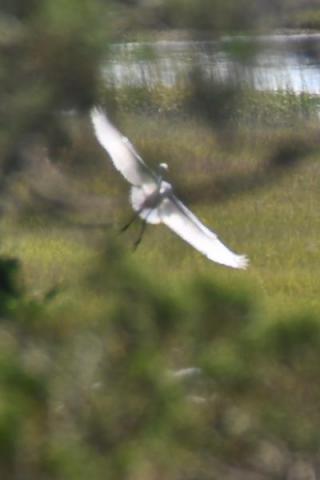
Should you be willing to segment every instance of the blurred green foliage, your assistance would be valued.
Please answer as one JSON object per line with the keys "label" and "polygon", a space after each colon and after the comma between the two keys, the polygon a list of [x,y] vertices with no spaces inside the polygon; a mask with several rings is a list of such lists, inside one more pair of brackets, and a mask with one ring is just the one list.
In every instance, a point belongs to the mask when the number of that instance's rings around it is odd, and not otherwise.
{"label": "blurred green foliage", "polygon": [[213,2],[210,0],[202,0],[198,3],[191,0],[184,1],[180,0],[168,0],[164,2],[164,16],[168,25],[175,28],[179,27],[219,31],[238,30],[242,29],[245,30],[253,25],[255,15],[259,10],[255,11],[256,7],[256,2],[249,0],[240,1],[230,0],[225,1],[217,0]]}
{"label": "blurred green foliage", "polygon": [[78,1],[35,1],[4,2],[0,11],[0,85],[1,97],[0,148],[2,163],[17,150],[17,146],[28,139],[32,135],[45,135],[47,142],[55,142],[61,121],[57,114],[62,109],[87,109],[94,101],[98,87],[99,60],[106,53],[108,31],[104,29],[107,14],[101,15],[100,2],[84,0]]}
{"label": "blurred green foliage", "polygon": [[[110,242],[103,256],[83,281],[83,293],[76,306],[45,298],[36,300],[23,286],[21,274],[12,260],[1,259],[1,295],[2,315],[0,329],[0,406],[0,474],[3,479],[22,478],[42,479],[73,478],[152,478],[160,474],[166,478],[216,478],[224,471],[222,466],[243,465],[272,475],[286,464],[291,451],[315,453],[320,445],[318,403],[320,391],[317,380],[319,372],[320,323],[318,319],[304,314],[277,319],[268,317],[259,303],[244,289],[222,286],[204,276],[194,276],[174,290],[159,287],[159,282],[129,258],[120,246]],[[272,465],[266,465],[262,449],[269,443],[276,453]],[[191,366],[201,369],[185,380],[178,369]],[[86,303],[92,296],[100,299],[99,313]]]}

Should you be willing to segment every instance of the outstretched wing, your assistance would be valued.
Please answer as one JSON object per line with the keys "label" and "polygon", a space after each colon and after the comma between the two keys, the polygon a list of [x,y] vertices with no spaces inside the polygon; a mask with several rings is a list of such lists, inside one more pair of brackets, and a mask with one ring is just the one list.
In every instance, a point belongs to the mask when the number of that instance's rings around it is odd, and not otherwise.
{"label": "outstretched wing", "polygon": [[211,260],[230,267],[244,269],[248,266],[248,260],[246,256],[235,254],[224,245],[213,232],[203,225],[195,215],[180,201],[173,195],[171,195],[162,201],[159,211],[162,221],[166,225],[177,234]]}
{"label": "outstretched wing", "polygon": [[126,137],[122,136],[120,132],[114,127],[105,114],[100,108],[95,107],[91,111],[91,118],[96,136],[101,145],[104,147],[110,156],[114,165],[127,180],[132,185],[143,187],[145,191],[149,187],[153,190],[157,184],[157,178],[151,169],[147,166]]}

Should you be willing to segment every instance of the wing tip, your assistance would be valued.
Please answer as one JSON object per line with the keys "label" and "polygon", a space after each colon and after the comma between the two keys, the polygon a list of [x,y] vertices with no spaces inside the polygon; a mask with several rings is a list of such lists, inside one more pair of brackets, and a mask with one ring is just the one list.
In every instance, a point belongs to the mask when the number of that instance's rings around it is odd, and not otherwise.
{"label": "wing tip", "polygon": [[245,255],[237,255],[235,258],[234,264],[232,266],[235,268],[242,269],[244,270],[248,268],[249,264],[249,260],[247,256]]}
{"label": "wing tip", "polygon": [[94,132],[100,144],[108,151],[106,144],[106,139],[107,135],[110,135],[110,130],[114,128],[109,119],[103,108],[99,106],[93,106],[90,112],[90,116]]}
{"label": "wing tip", "polygon": [[102,107],[96,105],[92,107],[90,111],[90,116],[93,123],[95,123],[96,120],[103,118],[107,119],[107,116]]}

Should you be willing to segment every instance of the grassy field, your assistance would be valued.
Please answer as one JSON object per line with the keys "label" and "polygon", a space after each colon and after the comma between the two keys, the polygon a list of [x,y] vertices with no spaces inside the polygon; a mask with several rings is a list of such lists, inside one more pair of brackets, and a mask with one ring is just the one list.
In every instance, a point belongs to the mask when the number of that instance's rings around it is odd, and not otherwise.
{"label": "grassy field", "polygon": [[[185,203],[235,251],[249,255],[251,264],[248,271],[240,272],[225,268],[210,262],[162,226],[150,226],[139,249],[132,256],[133,263],[140,263],[163,285],[179,285],[196,273],[212,277],[222,282],[243,285],[261,298],[272,311],[306,308],[320,312],[320,297],[317,285],[319,272],[318,249],[320,222],[317,208],[320,195],[318,184],[319,154],[316,147],[295,167],[277,170],[259,187],[262,168],[279,149],[297,144],[297,138],[303,146],[311,142],[316,143],[316,127],[314,123],[303,130],[296,127],[274,129],[262,128],[257,130],[239,129],[233,135],[214,131],[196,119],[172,119],[130,114],[119,119],[122,129],[135,143],[147,161],[154,166],[162,160],[169,164],[168,177]],[[1,250],[4,255],[17,256],[22,262],[27,282],[34,291],[44,291],[56,285],[72,283],[83,273],[105,247],[108,238],[115,238],[121,242],[124,248],[130,250],[137,231],[134,227],[120,237],[117,230],[131,213],[127,201],[128,186],[113,168],[85,125],[86,136],[76,135],[71,148],[80,151],[82,158],[92,159],[89,176],[77,173],[76,187],[79,196],[90,193],[112,199],[113,207],[103,211],[91,209],[88,221],[94,225],[98,220],[109,223],[107,228],[84,228],[81,221],[81,208],[74,223],[52,221],[49,215],[32,214],[24,221],[3,220]],[[69,177],[79,170],[74,157],[68,168]],[[234,189],[233,183],[236,178],[245,179],[243,187]],[[228,181],[231,177],[233,181],[231,190]],[[224,189],[231,192],[223,196]]]}

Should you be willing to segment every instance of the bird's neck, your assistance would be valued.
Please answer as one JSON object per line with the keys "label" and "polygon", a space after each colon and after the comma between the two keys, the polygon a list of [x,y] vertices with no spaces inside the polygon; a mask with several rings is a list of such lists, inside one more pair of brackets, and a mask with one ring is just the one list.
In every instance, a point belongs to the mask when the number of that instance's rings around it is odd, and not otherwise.
{"label": "bird's neck", "polygon": [[160,191],[161,186],[163,179],[162,175],[158,175],[157,185],[157,189]]}

